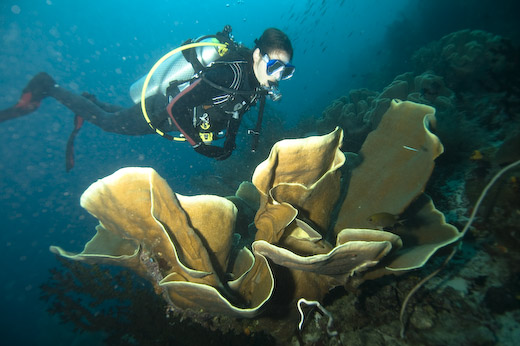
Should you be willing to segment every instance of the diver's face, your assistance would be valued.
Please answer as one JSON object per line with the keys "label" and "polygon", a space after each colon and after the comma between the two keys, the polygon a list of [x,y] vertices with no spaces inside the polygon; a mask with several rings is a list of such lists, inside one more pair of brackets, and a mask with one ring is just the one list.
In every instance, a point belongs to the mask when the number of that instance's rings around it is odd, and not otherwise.
{"label": "diver's face", "polygon": [[[281,77],[282,71],[279,71],[270,75],[267,74],[267,63],[264,59],[258,48],[257,47],[253,53],[253,70],[256,77],[258,81],[262,86],[269,87],[271,81],[271,84],[277,84],[281,80],[282,76]],[[269,59],[274,59],[279,60],[285,63],[285,64],[289,63],[289,56],[286,52],[282,51],[275,51],[269,54]]]}

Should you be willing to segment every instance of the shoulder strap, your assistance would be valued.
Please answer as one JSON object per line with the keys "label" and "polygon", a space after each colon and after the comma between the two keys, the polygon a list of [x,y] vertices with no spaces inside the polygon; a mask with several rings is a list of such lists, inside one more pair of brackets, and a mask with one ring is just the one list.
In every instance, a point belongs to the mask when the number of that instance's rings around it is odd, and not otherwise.
{"label": "shoulder strap", "polygon": [[[182,53],[184,57],[192,66],[195,72],[197,72],[201,71],[205,68],[200,62],[197,57],[195,48],[189,48],[191,49],[186,49],[182,51]],[[195,42],[193,40],[189,39],[182,44],[184,45]]]}

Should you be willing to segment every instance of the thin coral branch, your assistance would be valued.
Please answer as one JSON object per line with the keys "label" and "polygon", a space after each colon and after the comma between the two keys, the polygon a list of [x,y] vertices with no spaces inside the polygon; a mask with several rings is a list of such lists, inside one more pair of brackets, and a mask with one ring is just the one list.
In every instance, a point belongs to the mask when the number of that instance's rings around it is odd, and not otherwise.
{"label": "thin coral branch", "polygon": [[441,266],[424,278],[412,288],[405,298],[402,304],[400,314],[400,322],[401,326],[400,331],[400,337],[404,339],[405,329],[405,325],[404,314],[407,306],[410,299],[420,287],[421,287],[428,281],[440,272],[444,267],[452,258],[457,251],[457,247],[454,247],[449,255],[441,265]]}
{"label": "thin coral branch", "polygon": [[[453,257],[457,250],[455,246],[450,254],[441,265],[440,267],[424,278],[412,288],[405,298],[402,304],[400,314],[400,322],[401,326],[400,333],[400,337],[404,339],[406,322],[404,320],[404,314],[409,301],[416,291],[424,285],[428,281],[440,272]],[[489,190],[502,175],[514,167],[520,164],[520,160],[518,160],[503,168],[497,173],[493,177],[491,180],[482,191],[465,226],[457,239],[458,240],[462,239],[470,227],[474,220],[478,210],[484,198],[487,194]]]}
{"label": "thin coral branch", "polygon": [[483,190],[474,206],[472,213],[469,218],[459,237],[460,240],[465,234],[471,225],[482,202],[489,190],[494,184],[503,174],[511,169],[516,166],[520,164],[520,160],[518,160],[501,169],[491,180],[486,186]]}
{"label": "thin coral branch", "polygon": [[337,336],[337,331],[332,330],[333,326],[333,317],[331,313],[327,310],[317,301],[309,301],[303,298],[300,298],[297,303],[297,307],[300,314],[300,321],[298,325],[299,332],[300,330],[301,332],[303,325],[305,316],[301,307],[302,303],[310,306],[314,306],[318,307],[322,314],[326,315],[328,318],[327,328],[327,332],[329,336]]}

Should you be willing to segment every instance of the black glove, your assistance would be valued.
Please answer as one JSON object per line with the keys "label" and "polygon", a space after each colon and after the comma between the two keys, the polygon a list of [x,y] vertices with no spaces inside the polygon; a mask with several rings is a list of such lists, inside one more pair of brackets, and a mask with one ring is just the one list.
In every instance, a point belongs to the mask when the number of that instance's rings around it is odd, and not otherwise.
{"label": "black glove", "polygon": [[234,149],[235,145],[234,141],[225,140],[224,147],[220,147],[207,145],[202,142],[197,143],[193,148],[198,153],[208,157],[213,158],[217,160],[223,160],[229,157]]}
{"label": "black glove", "polygon": [[224,151],[222,154],[222,155],[215,157],[216,160],[221,161],[227,159],[232,153],[232,151]]}
{"label": "black glove", "polygon": [[193,146],[194,150],[198,153],[211,158],[215,158],[222,155],[224,150],[223,148],[214,146],[207,145],[202,142],[200,142]]}
{"label": "black glove", "polygon": [[224,144],[223,149],[223,153],[219,157],[215,157],[216,160],[224,160],[228,158],[232,153],[236,146],[235,143],[234,138],[227,138]]}

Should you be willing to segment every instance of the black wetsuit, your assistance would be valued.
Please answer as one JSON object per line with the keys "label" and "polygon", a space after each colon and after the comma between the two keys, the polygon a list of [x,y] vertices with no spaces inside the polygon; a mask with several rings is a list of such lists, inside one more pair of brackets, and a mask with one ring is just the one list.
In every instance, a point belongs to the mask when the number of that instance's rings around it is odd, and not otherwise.
{"label": "black wetsuit", "polygon": [[[192,86],[188,92],[182,92],[171,109],[174,120],[168,115],[166,108],[174,95],[164,96],[161,92],[146,99],[146,109],[152,124],[164,132],[181,130],[195,150],[201,154],[219,159],[226,159],[235,147],[235,138],[243,115],[258,99],[259,84],[253,72],[251,50],[243,49],[239,51],[231,51],[203,72],[203,77],[192,81]],[[143,135],[156,133],[145,120],[139,103],[129,108],[125,108],[100,102],[89,94],[77,95],[55,84],[53,87],[39,86],[38,93],[44,97],[52,97],[67,107],[76,115],[98,126],[105,131],[127,135]],[[204,144],[199,133],[215,134],[220,132],[226,133],[223,147]],[[27,114],[33,110],[20,107],[20,104],[4,111],[3,120]],[[26,88],[23,92],[31,92],[36,87]],[[217,88],[216,85],[223,87],[224,89]],[[232,91],[238,91],[237,95]]]}

